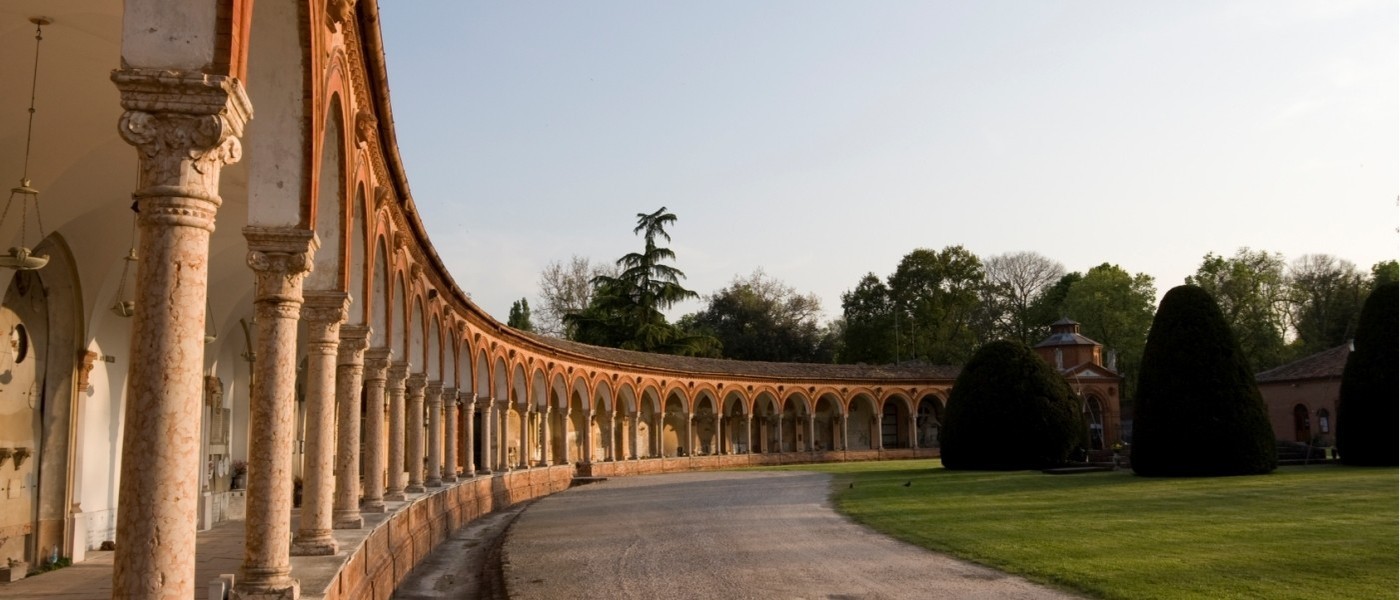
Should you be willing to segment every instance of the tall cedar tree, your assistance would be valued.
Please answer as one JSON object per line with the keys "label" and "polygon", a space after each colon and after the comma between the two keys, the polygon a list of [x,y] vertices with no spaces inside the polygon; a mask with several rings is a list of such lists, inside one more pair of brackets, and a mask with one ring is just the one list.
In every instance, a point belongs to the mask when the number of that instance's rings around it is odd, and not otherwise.
{"label": "tall cedar tree", "polygon": [[1400,308],[1400,286],[1392,282],[1378,286],[1368,297],[1361,314],[1353,351],[1348,357],[1341,382],[1336,435],[1342,462],[1353,465],[1376,466],[1396,466],[1400,440],[1396,424],[1400,419],[1400,338],[1397,312]]}
{"label": "tall cedar tree", "polygon": [[1009,341],[996,341],[981,347],[963,369],[952,389],[939,438],[943,465],[949,469],[1017,470],[1045,468],[1066,462],[1073,450],[1086,443],[1086,429],[1076,400],[1066,381],[1025,344]]}
{"label": "tall cedar tree", "polygon": [[1200,287],[1185,285],[1173,288],[1164,297],[1154,319],[1145,345],[1138,382],[1132,462],[1135,473],[1146,476],[1204,476],[1258,474],[1272,472],[1277,464],[1274,435],[1251,368],[1214,298]]}

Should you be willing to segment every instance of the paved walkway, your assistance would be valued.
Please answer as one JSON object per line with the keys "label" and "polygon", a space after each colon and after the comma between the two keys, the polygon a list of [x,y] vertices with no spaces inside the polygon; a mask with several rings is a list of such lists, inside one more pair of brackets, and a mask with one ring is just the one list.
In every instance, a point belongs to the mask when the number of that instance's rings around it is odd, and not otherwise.
{"label": "paved walkway", "polygon": [[612,479],[539,499],[511,527],[504,545],[504,576],[510,597],[520,600],[579,598],[643,599],[791,599],[1070,598],[1074,596],[881,536],[838,515],[830,506],[830,476],[811,473],[705,472]]}

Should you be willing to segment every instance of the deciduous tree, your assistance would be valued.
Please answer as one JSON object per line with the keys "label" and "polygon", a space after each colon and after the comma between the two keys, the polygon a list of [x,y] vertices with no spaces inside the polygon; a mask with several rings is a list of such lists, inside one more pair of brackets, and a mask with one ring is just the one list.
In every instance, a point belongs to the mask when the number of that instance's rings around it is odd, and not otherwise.
{"label": "deciduous tree", "polygon": [[894,361],[894,320],[893,307],[888,287],[872,272],[864,275],[855,288],[842,294],[843,317],[845,324],[843,331],[844,346],[839,357],[840,362],[849,363],[886,364]]}
{"label": "deciduous tree", "polygon": [[567,262],[555,260],[547,264],[540,274],[539,283],[540,288],[539,309],[535,316],[539,333],[552,336],[572,339],[571,331],[564,323],[564,316],[570,313],[582,311],[591,304],[594,289],[592,279],[601,275],[616,276],[616,270],[609,265],[594,263],[588,258],[574,255]]}
{"label": "deciduous tree", "polygon": [[1203,259],[1196,273],[1186,278],[1186,283],[1198,286],[1214,297],[1255,372],[1261,372],[1279,365],[1287,360],[1285,335],[1288,330],[1288,287],[1284,272],[1284,257],[1280,254],[1241,248],[1230,258],[1208,253]]}
{"label": "deciduous tree", "polygon": [[767,275],[760,269],[745,277],[736,277],[729,286],[706,296],[707,309],[686,317],[680,327],[711,335],[720,341],[722,357],[741,360],[788,362],[832,362],[835,349],[818,320],[821,314],[821,300],[814,294],[800,294],[793,288]]}
{"label": "deciduous tree", "polygon": [[1117,354],[1116,369],[1125,378],[1124,401],[1130,403],[1144,344],[1153,319],[1156,292],[1152,276],[1140,273],[1133,275],[1116,265],[1105,263],[1088,270],[1082,279],[1070,285],[1062,305],[1064,316],[1081,322],[1081,333],[1103,344],[1106,350]]}
{"label": "deciduous tree", "polygon": [[983,305],[995,307],[996,316],[992,321],[997,328],[989,338],[1003,337],[1018,340],[1028,345],[1036,343],[1048,334],[1047,324],[1059,317],[1043,319],[1035,313],[1034,303],[1066,275],[1062,264],[1036,252],[1023,251],[994,255],[984,260],[986,286]]}
{"label": "deciduous tree", "polygon": [[1325,254],[1312,254],[1302,256],[1291,264],[1288,273],[1292,310],[1297,338],[1294,343],[1294,357],[1302,357],[1345,343],[1355,334],[1357,320],[1368,288],[1366,278],[1357,268],[1354,263]]}

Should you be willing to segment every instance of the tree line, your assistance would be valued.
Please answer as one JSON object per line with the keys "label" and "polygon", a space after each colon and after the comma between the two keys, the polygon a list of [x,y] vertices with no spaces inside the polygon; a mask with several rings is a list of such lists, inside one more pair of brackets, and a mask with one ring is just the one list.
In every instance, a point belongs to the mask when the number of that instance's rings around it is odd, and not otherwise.
{"label": "tree line", "polygon": [[[1022,251],[979,257],[961,245],[913,249],[883,278],[870,271],[842,295],[842,316],[823,323],[821,301],[812,293],[803,294],[759,269],[703,296],[684,287],[674,252],[660,243],[672,239],[666,229],[678,219],[664,207],[651,213],[638,213],[634,234],[642,236],[642,248],[608,265],[577,256],[548,264],[540,275],[539,310],[532,315],[524,297],[512,309],[510,326],[590,344],[643,351],[761,361],[884,364],[892,363],[965,364],[979,346],[1001,339],[1033,345],[1049,334],[1049,324],[1064,317],[1080,322],[1082,334],[1103,344],[1127,383],[1134,382],[1157,302],[1154,277],[1108,263],[1069,273],[1061,263],[1036,252]],[[1353,336],[1363,300],[1375,286],[1400,279],[1397,261],[1380,262],[1365,273],[1350,261],[1323,254],[1309,254],[1289,262],[1279,253],[1242,248],[1230,256],[1208,253],[1185,283],[1198,286],[1215,298],[1256,373],[1343,343]],[[679,301],[699,297],[705,308],[670,322],[664,313]]]}

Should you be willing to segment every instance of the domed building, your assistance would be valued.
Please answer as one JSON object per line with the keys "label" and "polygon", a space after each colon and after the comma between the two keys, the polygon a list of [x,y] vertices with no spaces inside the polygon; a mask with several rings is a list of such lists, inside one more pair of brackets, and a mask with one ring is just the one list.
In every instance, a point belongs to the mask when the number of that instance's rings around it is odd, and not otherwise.
{"label": "domed building", "polygon": [[1103,345],[1079,333],[1081,323],[1065,318],[1051,324],[1051,335],[1035,345],[1034,350],[1049,364],[1065,377],[1074,393],[1081,401],[1091,452],[1109,450],[1115,443],[1122,441],[1120,399],[1122,376],[1116,372],[1116,362],[1110,352],[1108,364],[1104,364]]}

